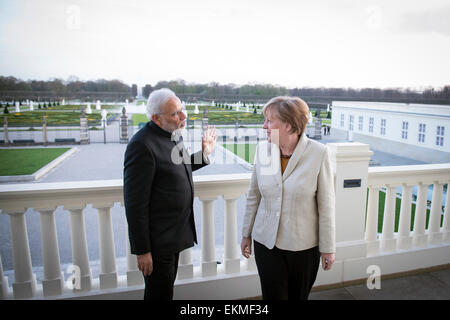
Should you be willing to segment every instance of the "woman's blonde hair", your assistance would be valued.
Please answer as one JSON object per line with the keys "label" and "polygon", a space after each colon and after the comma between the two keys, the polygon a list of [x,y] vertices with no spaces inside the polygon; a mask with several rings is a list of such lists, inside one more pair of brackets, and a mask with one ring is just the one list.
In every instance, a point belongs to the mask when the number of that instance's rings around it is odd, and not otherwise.
{"label": "woman's blonde hair", "polygon": [[288,123],[291,127],[290,133],[292,134],[296,133],[300,135],[305,131],[309,118],[309,108],[306,102],[298,97],[282,96],[272,98],[269,102],[267,102],[262,111],[265,117],[267,116],[267,112],[270,111],[273,115],[284,123]]}

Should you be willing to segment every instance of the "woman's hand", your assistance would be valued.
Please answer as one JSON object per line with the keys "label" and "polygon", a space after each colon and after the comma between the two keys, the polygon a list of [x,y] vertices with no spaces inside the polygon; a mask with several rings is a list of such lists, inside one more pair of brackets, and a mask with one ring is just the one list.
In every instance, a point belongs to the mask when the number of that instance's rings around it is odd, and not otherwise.
{"label": "woman's hand", "polygon": [[327,271],[330,270],[335,260],[335,254],[333,253],[321,253],[322,266],[323,270]]}
{"label": "woman's hand", "polygon": [[241,252],[244,257],[248,259],[250,256],[251,255],[252,239],[251,237],[243,237],[241,243]]}

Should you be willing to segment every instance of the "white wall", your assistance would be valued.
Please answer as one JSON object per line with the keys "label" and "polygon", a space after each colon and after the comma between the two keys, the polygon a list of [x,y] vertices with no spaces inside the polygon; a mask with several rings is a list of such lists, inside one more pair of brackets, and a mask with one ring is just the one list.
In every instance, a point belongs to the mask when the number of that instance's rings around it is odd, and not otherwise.
{"label": "white wall", "polygon": [[[353,126],[353,131],[356,133],[372,136],[389,140],[432,149],[444,152],[450,152],[450,118],[439,117],[430,115],[430,116],[419,115],[404,113],[395,113],[371,110],[356,109],[345,107],[333,106],[332,115],[332,128],[335,128],[348,131],[349,127],[349,115],[353,115],[354,119]],[[444,126],[444,142],[443,146],[436,146],[436,140],[437,126]],[[419,127],[420,122],[426,125],[425,140],[423,143],[418,141]],[[406,140],[402,138],[402,121],[408,121],[408,136]],[[381,119],[386,119],[386,135],[380,135]],[[373,133],[369,132],[369,120],[370,116],[374,118]],[[358,127],[359,120],[359,116],[363,116],[363,129],[361,132]],[[341,114],[344,114],[344,127],[340,126]]]}

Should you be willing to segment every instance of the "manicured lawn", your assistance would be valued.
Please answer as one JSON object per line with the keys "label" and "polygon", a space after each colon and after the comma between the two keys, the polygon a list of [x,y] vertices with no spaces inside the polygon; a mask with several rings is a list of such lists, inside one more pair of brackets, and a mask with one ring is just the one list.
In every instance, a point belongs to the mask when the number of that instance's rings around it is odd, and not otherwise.
{"label": "manicured lawn", "polygon": [[[47,116],[47,125],[80,125],[80,112],[68,111],[59,111],[56,110],[52,111],[29,111],[16,113],[2,114],[8,118],[8,126],[16,125],[37,126],[42,126],[43,116]],[[94,112],[91,114],[86,115],[89,121],[101,121],[101,114],[98,112]]]}
{"label": "manicured lawn", "polygon": [[255,153],[256,149],[256,144],[248,144],[248,159],[246,159],[245,154],[245,144],[236,144],[237,149],[237,152],[234,151],[235,145],[235,144],[224,144],[223,147],[234,153],[251,164],[255,163],[254,162]]}
{"label": "manicured lawn", "polygon": [[[224,111],[223,112],[219,111],[212,111],[208,113],[208,122],[212,124],[235,124],[236,120],[236,115],[240,124],[249,123],[264,123],[264,116],[260,114],[255,114],[251,112],[248,113],[244,112],[238,112],[232,111],[228,112]],[[188,115],[190,121],[201,121],[203,113],[196,114],[190,113]]]}
{"label": "manicured lawn", "polygon": [[146,114],[132,114],[132,119],[134,127],[135,126],[139,126],[137,125],[141,122],[143,122],[147,123],[149,121]]}
{"label": "manicured lawn", "polygon": [[[70,110],[81,111],[82,108],[86,109],[87,105],[82,104],[84,105],[66,105],[62,106],[62,105],[49,107],[45,110]],[[111,110],[115,109],[119,109],[122,107],[118,105],[101,105],[101,109]],[[91,110],[94,112],[101,112],[101,110],[97,110],[96,107],[96,103],[91,103]],[[36,104],[35,103],[34,109],[36,110],[37,109]]]}
{"label": "manicured lawn", "polygon": [[29,149],[0,149],[0,176],[25,175],[32,174],[61,155],[71,148],[31,148]]}

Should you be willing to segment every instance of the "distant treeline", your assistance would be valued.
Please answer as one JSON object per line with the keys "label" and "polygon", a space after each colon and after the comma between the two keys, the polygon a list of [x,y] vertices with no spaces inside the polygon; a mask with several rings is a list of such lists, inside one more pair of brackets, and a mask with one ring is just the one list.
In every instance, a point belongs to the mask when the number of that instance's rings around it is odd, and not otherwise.
{"label": "distant treeline", "polygon": [[131,98],[131,87],[119,80],[107,80],[101,79],[94,81],[81,81],[77,79],[70,81],[66,81],[59,79],[53,79],[48,81],[34,80],[25,81],[12,77],[0,76],[0,99],[5,100],[35,99],[40,100],[63,98],[76,99],[89,99],[116,100],[123,100]]}
{"label": "distant treeline", "polygon": [[[218,102],[231,102],[235,101],[250,102],[265,102],[272,97],[282,95],[300,96],[310,104],[325,105],[334,100],[352,100],[421,103],[450,104],[450,84],[439,90],[431,88],[420,92],[409,89],[394,88],[390,89],[365,88],[361,89],[345,88],[297,88],[289,89],[285,87],[268,84],[251,84],[243,85],[211,83],[206,84],[188,83],[183,80],[174,80],[172,81],[160,81],[154,86],[147,84],[142,89],[142,94],[146,99],[153,90],[165,87],[172,89],[180,98],[186,101],[211,100]],[[5,100],[62,98],[91,100],[95,99],[108,100],[118,100],[133,99],[137,94],[137,85],[130,86],[119,80],[107,80],[101,79],[94,81],[81,81],[77,78],[73,78],[66,81],[59,79],[54,79],[47,81],[30,80],[25,81],[12,77],[0,76],[0,99]]]}
{"label": "distant treeline", "polygon": [[32,80],[26,81],[21,80],[14,77],[8,77],[0,76],[0,90],[11,90],[34,91],[53,91],[60,95],[63,95],[67,93],[74,93],[86,91],[95,92],[130,92],[131,87],[118,80],[109,80],[101,79],[94,81],[82,81],[78,80],[70,81],[64,81],[60,79],[55,79],[47,81]]}
{"label": "distant treeline", "polygon": [[416,103],[431,103],[450,104],[450,85],[446,86],[441,90],[427,89],[422,92],[418,92],[410,89],[388,89],[366,88],[361,89],[345,88],[296,88],[290,89],[280,86],[276,86],[268,84],[252,84],[240,86],[232,84],[223,85],[218,83],[200,84],[189,84],[182,80],[176,80],[174,81],[160,81],[154,87],[147,85],[143,87],[143,93],[144,97],[148,97],[149,93],[156,89],[167,87],[171,89],[181,97],[187,100],[194,100],[203,98],[227,101],[246,101],[263,102],[275,96],[282,95],[298,96],[306,100],[308,103],[322,105],[329,103],[333,100],[354,100],[377,101]]}

